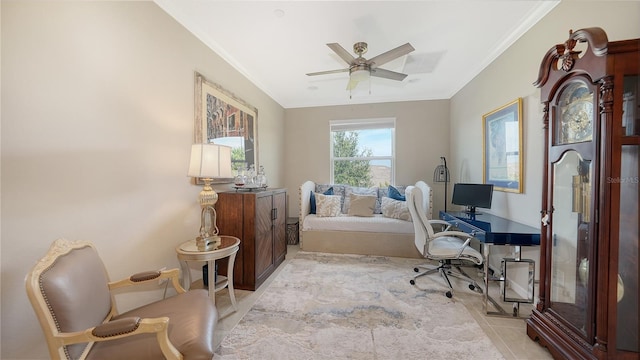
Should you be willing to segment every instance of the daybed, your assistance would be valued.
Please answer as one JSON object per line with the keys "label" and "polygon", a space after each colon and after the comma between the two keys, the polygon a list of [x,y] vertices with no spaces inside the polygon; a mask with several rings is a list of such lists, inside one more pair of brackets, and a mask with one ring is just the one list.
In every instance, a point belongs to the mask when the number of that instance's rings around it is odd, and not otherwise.
{"label": "daybed", "polygon": [[[306,181],[299,187],[299,232],[301,249],[305,251],[402,257],[417,258],[422,257],[414,245],[414,229],[407,211],[405,215],[394,219],[395,214],[389,214],[389,204],[400,205],[406,209],[406,205],[389,199],[389,188],[383,187],[365,188],[334,184],[317,184],[312,181]],[[321,216],[311,213],[312,205],[311,194],[322,196],[331,187],[334,194],[340,197],[340,213],[335,216]],[[361,216],[349,215],[350,199],[354,199],[355,195],[372,196],[376,197],[374,213],[370,216]],[[423,205],[428,218],[432,218],[432,195],[431,188],[424,181],[419,181],[414,185],[420,188],[425,195]],[[403,195],[406,186],[396,186],[391,191],[398,190],[399,195]]]}

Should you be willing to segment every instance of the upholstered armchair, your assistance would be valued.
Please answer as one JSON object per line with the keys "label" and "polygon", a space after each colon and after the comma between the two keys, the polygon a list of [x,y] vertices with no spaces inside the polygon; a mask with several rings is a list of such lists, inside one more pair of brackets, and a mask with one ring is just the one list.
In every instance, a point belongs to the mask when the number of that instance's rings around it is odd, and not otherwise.
{"label": "upholstered armchair", "polygon": [[[27,294],[44,332],[51,359],[212,359],[214,351],[213,335],[218,316],[217,310],[204,289],[186,291],[179,285],[179,269],[140,273],[123,280],[111,282],[104,266],[95,248],[91,243],[83,241],[72,242],[61,239],[54,242],[46,255],[34,267],[26,279]],[[112,290],[142,284],[152,281],[157,283],[161,279],[171,282],[178,294],[126,312],[119,315]]]}

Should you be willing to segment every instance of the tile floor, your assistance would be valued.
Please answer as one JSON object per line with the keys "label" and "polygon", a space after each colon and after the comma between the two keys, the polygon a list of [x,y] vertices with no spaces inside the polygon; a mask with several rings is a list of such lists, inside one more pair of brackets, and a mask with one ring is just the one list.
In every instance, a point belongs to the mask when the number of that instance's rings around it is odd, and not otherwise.
{"label": "tile floor", "polygon": [[[466,289],[466,285],[460,283],[458,286],[454,285],[455,290],[454,299],[462,302],[497,348],[507,360],[514,359],[552,359],[550,353],[526,335],[526,325],[524,319],[519,319],[491,316],[484,314],[482,296]],[[299,249],[298,245],[288,245],[287,257],[285,261],[257,291],[236,290],[235,293],[239,311],[232,312],[227,290],[217,293],[216,303],[220,312],[220,318],[215,335],[216,346],[220,344],[223,338],[230,333],[235,326],[248,311],[288,261],[293,258]],[[526,313],[527,308],[523,306],[519,309],[521,314]]]}

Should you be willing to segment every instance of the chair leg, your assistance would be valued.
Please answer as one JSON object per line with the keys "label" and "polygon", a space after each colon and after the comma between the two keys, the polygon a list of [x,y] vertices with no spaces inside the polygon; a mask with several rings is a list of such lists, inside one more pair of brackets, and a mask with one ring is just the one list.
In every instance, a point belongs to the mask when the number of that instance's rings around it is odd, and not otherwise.
{"label": "chair leg", "polygon": [[[438,271],[449,288],[449,290],[445,294],[448,298],[452,298],[453,294],[453,287],[449,278],[449,275],[467,282],[469,283],[469,289],[482,293],[482,288],[480,288],[476,281],[463,271],[459,266],[455,266],[457,271],[452,270],[452,265],[445,261],[440,261],[439,266],[435,267],[429,266],[419,266],[413,269],[418,273],[410,281],[411,285],[415,285],[415,279],[422,276],[432,274]],[[427,269],[425,270],[427,271],[419,272],[419,268]]]}
{"label": "chair leg", "polygon": [[473,279],[465,272],[458,266],[456,266],[457,272],[452,270],[450,266],[448,270],[448,275],[449,275],[467,282],[470,289],[476,291],[480,293],[482,293],[482,289],[477,283],[474,279]]}
{"label": "chair leg", "polygon": [[447,265],[442,265],[439,269],[441,275],[444,279],[448,286],[450,290],[445,293],[445,294],[448,298],[452,298],[453,294],[453,288],[448,276],[449,269],[445,266]]}
{"label": "chair leg", "polygon": [[[436,267],[423,265],[420,265],[415,268],[414,269],[415,272],[418,272],[418,274],[414,275],[410,282],[413,285],[415,285],[415,280],[419,277],[431,274],[439,271],[441,266]],[[419,273],[420,269],[420,268],[427,270]]]}

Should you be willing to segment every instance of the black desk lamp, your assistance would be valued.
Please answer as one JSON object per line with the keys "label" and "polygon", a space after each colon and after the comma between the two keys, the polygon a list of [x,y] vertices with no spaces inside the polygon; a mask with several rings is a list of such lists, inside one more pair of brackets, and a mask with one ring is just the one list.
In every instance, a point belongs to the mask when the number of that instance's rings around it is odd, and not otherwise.
{"label": "black desk lamp", "polygon": [[450,174],[447,166],[445,157],[441,157],[441,164],[437,166],[434,171],[433,180],[435,182],[445,182],[445,191],[444,210],[446,213],[447,209],[447,193],[448,183],[450,180]]}

